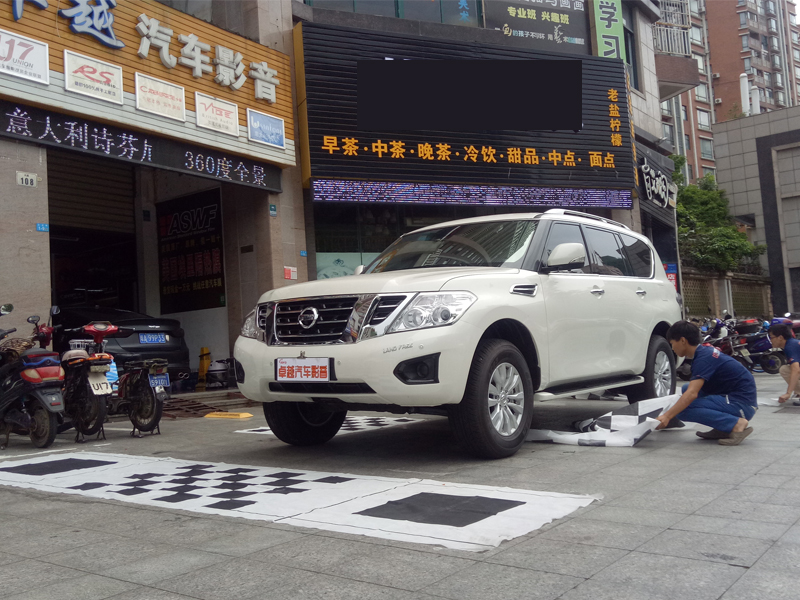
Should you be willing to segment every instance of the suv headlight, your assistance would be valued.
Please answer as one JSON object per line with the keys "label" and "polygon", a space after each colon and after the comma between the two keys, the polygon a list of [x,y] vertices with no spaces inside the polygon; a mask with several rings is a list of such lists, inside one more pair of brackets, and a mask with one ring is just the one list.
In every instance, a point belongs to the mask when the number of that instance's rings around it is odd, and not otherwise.
{"label": "suv headlight", "polygon": [[418,294],[397,317],[389,328],[387,333],[400,332],[454,324],[478,298],[469,292],[438,292]]}
{"label": "suv headlight", "polygon": [[257,309],[255,309],[249,313],[245,319],[241,329],[240,336],[254,339],[258,337],[257,315]]}

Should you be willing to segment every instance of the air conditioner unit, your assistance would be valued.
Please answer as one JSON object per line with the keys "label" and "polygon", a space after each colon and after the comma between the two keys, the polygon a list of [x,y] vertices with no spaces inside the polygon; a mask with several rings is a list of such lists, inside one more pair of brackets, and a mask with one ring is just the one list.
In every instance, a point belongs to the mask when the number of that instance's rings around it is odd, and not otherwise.
{"label": "air conditioner unit", "polygon": [[720,78],[720,73],[712,73],[712,77],[713,79],[717,79]]}
{"label": "air conditioner unit", "polygon": [[722,104],[722,100],[721,98],[717,98],[714,100],[714,104],[718,104],[716,105]]}

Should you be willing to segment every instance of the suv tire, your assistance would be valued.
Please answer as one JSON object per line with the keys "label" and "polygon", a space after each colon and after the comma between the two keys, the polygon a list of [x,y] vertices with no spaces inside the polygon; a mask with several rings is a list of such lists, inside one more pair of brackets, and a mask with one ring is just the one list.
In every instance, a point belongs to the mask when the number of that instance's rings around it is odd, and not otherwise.
{"label": "suv tire", "polygon": [[473,359],[464,395],[460,404],[449,407],[449,417],[452,429],[461,444],[477,457],[493,459],[508,457],[516,453],[525,441],[531,421],[533,408],[533,385],[527,362],[518,348],[510,342],[499,339],[487,339],[480,343]]}
{"label": "suv tire", "polygon": [[645,379],[643,383],[627,387],[621,390],[627,397],[630,404],[643,400],[674,394],[676,387],[676,377],[675,356],[670,345],[665,338],[659,335],[652,335],[648,349],[645,369],[642,375]]}
{"label": "suv tire", "polygon": [[348,411],[339,411],[333,412],[325,410],[315,404],[302,402],[273,402],[263,404],[263,410],[268,425],[274,434],[281,440],[286,443],[298,446],[309,446],[322,444],[334,437],[341,427]]}

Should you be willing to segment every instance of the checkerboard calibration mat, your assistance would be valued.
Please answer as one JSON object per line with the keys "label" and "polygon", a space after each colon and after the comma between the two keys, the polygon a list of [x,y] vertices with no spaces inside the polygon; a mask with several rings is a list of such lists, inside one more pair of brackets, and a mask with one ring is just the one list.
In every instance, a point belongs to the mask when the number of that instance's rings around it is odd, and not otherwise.
{"label": "checkerboard calibration mat", "polygon": [[143,505],[246,518],[416,543],[433,544],[460,550],[481,551],[496,547],[503,541],[524,535],[591,503],[594,497],[451,483],[417,479],[400,479],[215,463],[199,463],[176,459],[87,452],[73,452],[11,461],[0,461],[0,484],[49,492],[73,494],[102,499],[111,499]]}
{"label": "checkerboard calibration mat", "polygon": [[[337,436],[345,434],[364,431],[372,431],[398,425],[403,425],[422,421],[422,419],[417,419],[402,417],[398,418],[357,416],[353,417],[347,416]],[[267,425],[262,427],[235,431],[237,433],[248,433],[268,435],[275,435]]]}

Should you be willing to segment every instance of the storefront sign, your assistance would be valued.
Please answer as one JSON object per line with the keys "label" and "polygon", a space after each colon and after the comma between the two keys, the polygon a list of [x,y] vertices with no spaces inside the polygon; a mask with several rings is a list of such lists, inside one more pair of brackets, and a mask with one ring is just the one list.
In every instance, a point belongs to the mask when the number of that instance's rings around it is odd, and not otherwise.
{"label": "storefront sign", "polygon": [[[75,34],[88,34],[107,46],[113,48],[121,48],[125,46],[124,42],[117,40],[113,29],[114,17],[112,11],[117,5],[117,0],[94,0],[94,5],[91,0],[70,0],[74,7],[58,10],[59,16],[69,21],[69,27]],[[24,9],[26,2],[42,10],[47,9],[49,5],[47,0],[12,0],[13,20],[18,21],[23,17]]]}
{"label": "storefront sign", "polygon": [[[306,96],[298,98],[301,118],[307,118],[309,142],[303,145],[303,175],[318,200],[344,199],[348,193],[357,192],[359,200],[404,197],[406,201],[435,202],[517,204],[553,202],[549,205],[630,207],[634,176],[624,63],[587,56],[582,59],[582,128],[578,131],[473,131],[457,132],[427,131],[363,131],[357,129],[357,62],[366,60],[405,59],[432,60],[461,56],[466,60],[553,59],[554,55],[543,52],[420,38],[334,28],[305,22],[294,31],[302,30],[304,50],[303,72]],[[336,77],[322,76],[334,62],[336,66]],[[509,102],[509,110],[525,110],[524,101],[517,107]],[[351,185],[337,185],[336,180],[350,180]],[[338,110],[329,110],[333,100]],[[403,183],[392,187],[384,182]]]}
{"label": "storefront sign", "polygon": [[161,314],[192,311],[222,307],[226,305],[225,290],[222,228],[222,213],[219,190],[210,190],[157,204]]}
{"label": "storefront sign", "polygon": [[0,136],[41,144],[70,149],[90,154],[191,174],[224,182],[236,183],[279,193],[281,189],[281,172],[278,167],[246,158],[132,130],[124,129],[81,118],[44,110],[0,99]]}
{"label": "storefront sign", "polygon": [[285,132],[283,119],[282,119],[247,108],[248,126],[248,140],[281,148],[285,148]]}
{"label": "storefront sign", "polygon": [[140,73],[136,73],[136,108],[142,110],[180,121],[185,121],[185,93],[184,88]]}
{"label": "storefront sign", "polygon": [[606,58],[615,58],[624,60],[626,55],[622,7],[622,0],[594,0],[594,30],[599,56]]}
{"label": "storefront sign", "polygon": [[646,157],[641,158],[642,163],[640,168],[642,176],[642,189],[646,198],[661,208],[675,207],[676,203],[678,187],[668,177],[666,173],[651,166],[648,162]]}
{"label": "storefront sign", "polygon": [[0,73],[6,74],[34,81],[38,83],[49,84],[49,49],[48,44],[7,31],[0,29]]}
{"label": "storefront sign", "polygon": [[521,40],[525,47],[563,53],[591,54],[587,14],[588,3],[582,0],[484,0],[484,11],[486,28],[495,30],[504,36]]}
{"label": "storefront sign", "polygon": [[196,126],[239,137],[238,105],[196,92],[195,94],[196,116]]}
{"label": "storefront sign", "polygon": [[677,293],[678,289],[678,267],[677,263],[662,263],[665,270],[668,280],[672,282],[675,287]]}
{"label": "storefront sign", "polygon": [[93,97],[101,100],[118,104],[123,104],[123,83],[122,68],[116,65],[64,50],[65,90],[72,92]]}

